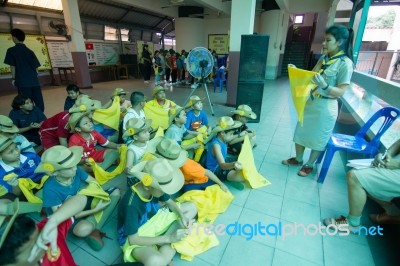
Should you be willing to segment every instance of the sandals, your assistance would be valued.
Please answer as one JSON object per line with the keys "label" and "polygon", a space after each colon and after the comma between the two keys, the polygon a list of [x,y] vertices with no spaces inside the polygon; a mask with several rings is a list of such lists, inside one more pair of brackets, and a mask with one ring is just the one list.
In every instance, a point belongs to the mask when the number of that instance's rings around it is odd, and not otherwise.
{"label": "sandals", "polygon": [[286,160],[284,160],[283,159],[282,164],[290,166],[299,166],[303,165],[303,164],[302,160],[301,162],[297,161],[295,157],[293,157]]}
{"label": "sandals", "polygon": [[313,170],[313,167],[309,165],[305,164],[304,164],[300,170],[299,170],[297,174],[300,176],[305,177],[309,175]]}

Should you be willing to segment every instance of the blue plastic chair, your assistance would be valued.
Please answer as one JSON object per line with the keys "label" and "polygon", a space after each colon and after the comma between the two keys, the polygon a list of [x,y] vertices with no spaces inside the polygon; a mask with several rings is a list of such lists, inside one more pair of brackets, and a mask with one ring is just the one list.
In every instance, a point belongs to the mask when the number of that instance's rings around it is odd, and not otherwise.
{"label": "blue plastic chair", "polygon": [[[323,183],[327,174],[331,162],[335,152],[342,150],[349,152],[364,154],[366,157],[371,158],[377,154],[380,143],[380,139],[385,132],[400,115],[400,110],[394,107],[385,107],[375,113],[354,136],[333,133],[327,145],[326,151],[319,156],[317,163],[320,163],[324,156],[324,160],[318,178],[318,183]],[[382,124],[374,137],[371,141],[367,141],[367,133],[371,127],[379,118],[383,118]]]}
{"label": "blue plastic chair", "polygon": [[224,81],[226,84],[225,69],[218,69],[218,70],[215,77],[214,78],[214,93],[216,90],[216,88],[219,84],[220,92],[221,93],[222,93],[222,89]]}

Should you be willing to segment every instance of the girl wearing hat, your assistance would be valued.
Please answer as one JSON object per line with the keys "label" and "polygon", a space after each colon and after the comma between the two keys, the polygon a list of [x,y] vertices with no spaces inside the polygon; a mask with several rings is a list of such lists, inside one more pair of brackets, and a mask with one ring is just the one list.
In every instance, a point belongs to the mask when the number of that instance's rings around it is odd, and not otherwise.
{"label": "girl wearing hat", "polygon": [[[240,123],[242,122],[234,121],[231,117],[225,116],[219,118],[216,127],[212,129],[211,136],[212,138],[208,145],[206,161],[206,168],[210,170],[215,174],[221,179],[236,182],[244,182],[243,176],[241,172],[243,166],[238,162],[226,162],[227,154],[227,143],[232,140],[235,129],[239,128],[242,124]],[[243,189],[243,185],[236,184],[238,189]]]}

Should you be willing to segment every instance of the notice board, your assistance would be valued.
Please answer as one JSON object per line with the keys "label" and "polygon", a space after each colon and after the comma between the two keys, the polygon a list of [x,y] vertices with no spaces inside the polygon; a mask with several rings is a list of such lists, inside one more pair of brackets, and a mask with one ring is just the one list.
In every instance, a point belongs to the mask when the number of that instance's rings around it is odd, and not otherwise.
{"label": "notice board", "polygon": [[229,35],[227,34],[209,34],[208,37],[208,48],[212,51],[216,50],[216,54],[221,55],[223,54],[224,55],[229,53],[228,46],[229,48]]}

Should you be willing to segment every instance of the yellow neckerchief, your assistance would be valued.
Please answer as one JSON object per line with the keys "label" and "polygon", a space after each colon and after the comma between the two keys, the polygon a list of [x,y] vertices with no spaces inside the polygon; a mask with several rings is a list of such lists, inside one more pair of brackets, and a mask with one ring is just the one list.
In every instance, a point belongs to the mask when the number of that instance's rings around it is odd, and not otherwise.
{"label": "yellow neckerchief", "polygon": [[[333,56],[329,58],[328,56],[325,56],[322,62],[321,68],[318,72],[321,76],[327,68],[338,61],[341,58],[346,56],[346,55],[343,50],[341,50]],[[318,97],[321,95],[315,91],[319,88],[317,87],[310,91],[311,99],[313,99],[314,97]]]}
{"label": "yellow neckerchief", "polygon": [[150,195],[152,196],[148,199],[144,198],[139,192],[138,190],[135,186],[140,183],[137,183],[131,186],[131,190],[137,194],[140,199],[144,202],[149,202],[153,199],[153,195]]}

